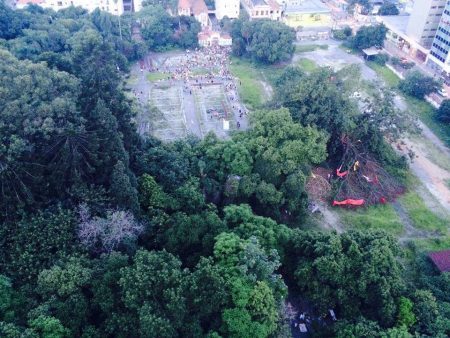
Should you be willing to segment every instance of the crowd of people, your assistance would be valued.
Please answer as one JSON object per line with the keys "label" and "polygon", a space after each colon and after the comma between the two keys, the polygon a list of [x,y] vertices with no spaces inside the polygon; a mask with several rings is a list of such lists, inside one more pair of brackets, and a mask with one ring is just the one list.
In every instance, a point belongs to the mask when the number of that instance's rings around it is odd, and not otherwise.
{"label": "crowd of people", "polygon": [[[194,87],[202,90],[205,86],[219,84],[224,86],[225,93],[230,103],[230,107],[232,111],[228,111],[226,115],[232,112],[236,119],[235,123],[238,129],[247,125],[245,115],[247,115],[247,111],[244,106],[240,103],[236,84],[229,68],[231,63],[230,56],[231,49],[228,47],[213,46],[205,48],[197,49],[193,51],[186,50],[184,54],[178,57],[173,57],[159,62],[156,60],[151,60],[147,63],[148,71],[167,74],[167,79],[173,83],[183,81],[183,93],[192,95]],[[145,64],[141,62],[141,72],[146,68]],[[207,108],[219,109],[223,107],[209,107]]]}

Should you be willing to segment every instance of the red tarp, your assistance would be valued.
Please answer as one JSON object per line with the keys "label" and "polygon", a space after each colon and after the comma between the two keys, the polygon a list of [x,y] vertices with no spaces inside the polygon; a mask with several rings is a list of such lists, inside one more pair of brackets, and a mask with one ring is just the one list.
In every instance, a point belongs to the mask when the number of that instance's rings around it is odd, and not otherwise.
{"label": "red tarp", "polygon": [[337,169],[336,170],[336,175],[341,178],[346,176],[348,173],[348,171],[340,172],[340,170],[341,168]]}
{"label": "red tarp", "polygon": [[364,205],[365,202],[364,199],[354,200],[356,199],[345,199],[347,200],[339,201],[333,201],[333,206],[342,206],[347,205],[356,206],[360,206]]}

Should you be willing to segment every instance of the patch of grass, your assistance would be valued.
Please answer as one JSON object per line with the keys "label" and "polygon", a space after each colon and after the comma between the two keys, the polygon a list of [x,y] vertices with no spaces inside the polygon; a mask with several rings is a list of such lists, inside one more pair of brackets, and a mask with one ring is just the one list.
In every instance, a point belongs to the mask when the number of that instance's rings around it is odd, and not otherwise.
{"label": "patch of grass", "polygon": [[147,74],[147,80],[151,82],[155,82],[161,80],[167,79],[168,77],[168,75],[160,72],[152,72]]}
{"label": "patch of grass", "polygon": [[261,107],[264,101],[263,99],[264,95],[264,89],[261,83],[261,77],[256,66],[251,63],[250,62],[235,58],[233,58],[230,66],[230,70],[232,74],[240,80],[240,85],[238,84],[239,95],[246,106],[250,109],[257,109]]}
{"label": "patch of grass", "polygon": [[378,205],[374,206],[370,206],[366,208],[361,208],[354,210],[348,210],[342,209],[340,213],[341,219],[342,222],[351,228],[362,230],[377,229],[384,230],[393,235],[400,235],[403,230],[403,226],[393,207],[390,205]]}
{"label": "patch of grass", "polygon": [[446,235],[448,226],[448,220],[440,217],[427,208],[424,202],[417,193],[413,192],[409,192],[399,198],[399,201],[407,212],[412,223],[415,228],[430,231],[438,231]]}
{"label": "patch of grass", "polygon": [[328,45],[324,44],[309,44],[307,45],[296,45],[295,48],[295,53],[300,53],[311,52],[317,50],[326,50],[330,47]]}
{"label": "patch of grass", "polygon": [[393,88],[397,88],[400,81],[400,78],[390,69],[385,66],[380,65],[374,62],[373,62],[368,61],[367,64],[370,68],[374,70],[386,83],[389,87]]}
{"label": "patch of grass", "polygon": [[303,58],[305,59],[301,59],[297,62],[297,66],[301,68],[304,71],[309,73],[313,71],[318,68],[317,64],[313,61],[309,59]]}
{"label": "patch of grass", "polygon": [[436,110],[428,101],[422,100],[403,94],[403,96],[410,112],[411,112],[421,120],[428,127],[444,142],[450,147],[450,125],[438,122],[435,118]]}
{"label": "patch of grass", "polygon": [[419,251],[423,252],[423,251],[427,252],[428,251],[436,251],[440,250],[449,249],[450,247],[450,236],[447,236],[438,238],[430,239],[425,239],[415,240],[414,243]]}
{"label": "patch of grass", "polygon": [[195,69],[192,73],[192,75],[197,76],[209,75],[211,73],[206,69]]}

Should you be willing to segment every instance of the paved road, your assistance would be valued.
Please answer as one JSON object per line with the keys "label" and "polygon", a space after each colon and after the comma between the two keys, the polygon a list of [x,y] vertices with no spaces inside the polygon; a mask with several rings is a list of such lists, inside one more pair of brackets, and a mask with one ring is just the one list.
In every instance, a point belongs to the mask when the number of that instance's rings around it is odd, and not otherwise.
{"label": "paved road", "polygon": [[194,95],[184,91],[181,95],[183,103],[182,106],[182,111],[184,112],[186,127],[188,132],[200,138],[204,136],[202,132],[196,111],[196,107],[194,97]]}

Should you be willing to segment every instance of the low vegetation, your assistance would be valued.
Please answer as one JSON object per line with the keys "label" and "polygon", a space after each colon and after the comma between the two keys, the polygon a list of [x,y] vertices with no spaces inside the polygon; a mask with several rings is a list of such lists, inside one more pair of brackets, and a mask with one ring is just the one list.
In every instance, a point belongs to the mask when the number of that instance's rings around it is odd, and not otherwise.
{"label": "low vegetation", "polygon": [[383,230],[393,235],[397,236],[401,234],[403,230],[403,225],[392,205],[380,205],[376,206],[372,206],[365,208],[345,210],[341,210],[339,213],[342,221],[348,229],[369,230]]}

